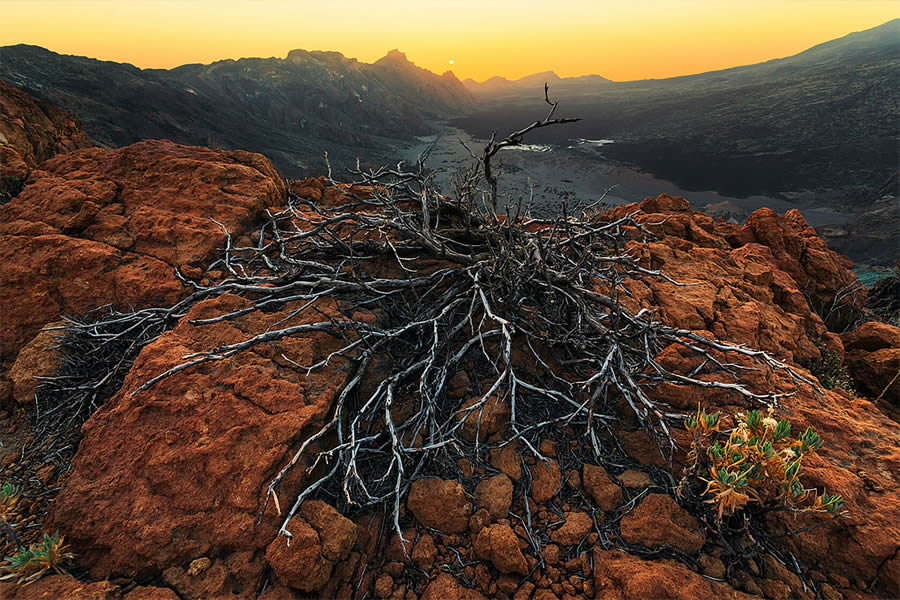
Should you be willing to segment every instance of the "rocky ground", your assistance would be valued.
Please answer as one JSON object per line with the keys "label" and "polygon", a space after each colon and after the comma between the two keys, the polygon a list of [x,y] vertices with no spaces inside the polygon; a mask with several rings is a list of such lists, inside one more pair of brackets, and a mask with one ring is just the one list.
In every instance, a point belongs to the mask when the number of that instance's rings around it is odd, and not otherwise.
{"label": "rocky ground", "polygon": [[[797,212],[756,211],[740,226],[692,211],[686,199],[665,195],[612,209],[606,220],[631,214],[653,234],[629,244],[643,268],[661,270],[684,287],[661,278],[629,279],[624,304],[630,311],[653,310],[672,327],[766,351],[805,377],[834,378],[834,369],[845,373],[845,386],[799,385],[786,371],[746,370],[741,378],[758,393],[783,392],[778,415],[819,432],[825,447],[802,465],[807,486],[842,494],[849,514],[837,520],[787,512],[768,514],[757,540],[724,533],[705,510],[677,495],[689,440],[685,431],[673,432],[680,449],[667,462],[627,407],[620,405],[601,445],[609,451],[600,460],[581,453],[583,432],[562,425],[532,452],[523,444],[506,444],[510,412],[501,400],[486,405],[481,428],[462,435],[483,447],[438,472],[415,476],[400,505],[401,538],[384,509],[351,510],[338,498],[307,499],[290,522],[291,540],[278,534],[282,510],[318,475],[315,463],[290,473],[271,501],[265,487],[303,443],[330,418],[349,375],[343,358],[311,373],[291,367],[319,361],[344,345],[324,332],[308,332],[257,345],[234,357],[176,373],[147,390],[141,386],[191,353],[221,347],[282,325],[348,318],[336,298],[288,302],[207,324],[199,323],[250,308],[252,295],[239,290],[194,302],[138,354],[68,446],[44,453],[35,404],[36,377],[53,377],[63,360],[52,337],[62,317],[98,309],[128,311],[173,304],[228,276],[229,264],[218,261],[223,245],[252,246],[269,212],[283,208],[289,188],[298,218],[317,219],[319,210],[347,202],[346,191],[321,178],[285,183],[262,155],[146,141],[113,150],[72,148],[30,166],[24,188],[0,209],[0,298],[2,350],[0,479],[21,482],[25,500],[11,517],[24,544],[46,531],[63,533],[76,557],[70,575],[50,574],[26,586],[0,582],[3,598],[191,599],[210,598],[492,598],[550,600],[650,598],[888,598],[900,594],[899,410],[900,328],[865,318],[863,291],[830,310],[835,298],[856,282],[848,260],[831,251]],[[664,383],[646,388],[648,396],[674,412],[692,414],[698,405],[730,416],[755,407],[752,400],[730,390]],[[449,399],[464,407],[485,392],[480,371],[466,363],[449,377]],[[697,357],[674,343],[655,358],[674,373],[697,373]],[[29,152],[8,135],[6,144],[24,156]],[[356,307],[354,319],[377,318]],[[379,382],[377,362],[366,381]],[[434,267],[424,259],[414,265],[426,272]]]}

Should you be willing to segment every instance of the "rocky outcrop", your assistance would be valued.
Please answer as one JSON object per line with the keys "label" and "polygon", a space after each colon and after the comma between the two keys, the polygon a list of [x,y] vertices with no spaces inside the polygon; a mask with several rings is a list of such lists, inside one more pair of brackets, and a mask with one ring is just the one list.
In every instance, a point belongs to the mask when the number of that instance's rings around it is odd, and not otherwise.
{"label": "rocky outcrop", "polygon": [[[236,553],[245,553],[247,566],[232,576],[234,589],[258,589],[265,569],[263,555],[275,536],[280,522],[274,501],[266,502],[265,486],[287,459],[298,437],[321,425],[342,380],[338,359],[330,369],[306,377],[289,367],[288,360],[307,365],[340,347],[340,342],[323,333],[285,339],[273,345],[259,345],[236,361],[220,361],[167,379],[142,392],[135,392],[144,382],[178,363],[186,353],[243,340],[249,331],[261,331],[280,321],[293,325],[342,318],[328,299],[295,314],[298,304],[272,313],[257,313],[203,327],[191,325],[191,320],[215,317],[247,307],[247,301],[229,294],[196,304],[176,328],[142,350],[119,393],[83,427],[84,436],[66,484],[52,508],[49,526],[63,531],[79,552],[81,564],[96,578],[120,575],[143,578],[202,556],[226,561]],[[330,529],[317,531],[322,519],[306,527],[298,520],[297,530],[317,539],[324,533],[330,539]],[[294,480],[283,485],[280,506],[289,506],[300,482]],[[322,550],[322,570],[334,556]],[[286,564],[273,549],[276,564]]]}
{"label": "rocky outcrop", "polygon": [[82,128],[79,119],[73,112],[61,109],[52,103],[35,99],[26,93],[0,80],[0,204],[7,202],[20,192],[31,171],[40,163],[56,155],[93,145]]}
{"label": "rocky outcrop", "polygon": [[[341,515],[325,501],[306,501],[288,524],[290,539],[276,533],[297,492],[321,473],[307,456],[270,497],[265,488],[302,442],[328,418],[348,373],[346,357],[333,356],[326,368],[306,373],[293,367],[315,363],[347,343],[317,331],[286,337],[179,372],[140,392],[140,385],[196,352],[218,348],[271,328],[355,318],[371,323],[380,316],[321,297],[308,306],[298,301],[244,314],[250,300],[226,294],[196,304],[175,328],[143,348],[118,394],[85,423],[80,449],[46,526],[63,532],[91,576],[163,581],[182,598],[253,596],[271,569],[270,599],[309,594],[332,597],[424,598],[586,599],[591,598],[813,598],[795,573],[777,561],[760,560],[752,576],[726,571],[717,537],[675,496],[674,487],[685,461],[686,432],[673,432],[681,447],[670,466],[626,409],[610,421],[610,438],[598,441],[615,457],[602,466],[577,451],[583,429],[561,426],[558,439],[540,439],[538,459],[521,439],[502,446],[510,408],[488,395],[482,415],[486,429],[455,420],[468,442],[491,446],[480,455],[446,462],[440,475],[417,473],[400,509],[399,536],[391,517],[377,511]],[[831,282],[814,293],[834,292],[849,272],[839,260],[824,255],[816,268],[805,262],[816,242],[804,239],[799,226],[760,215],[753,240],[740,242],[747,230],[693,213],[683,199],[663,196],[621,209],[660,234],[656,240],[634,242],[630,249],[646,269],[661,269],[684,286],[656,278],[628,282],[630,307],[654,309],[668,324],[768,350],[789,364],[819,355],[822,341],[840,355],[898,345],[879,325],[837,337],[812,310],[796,276]],[[822,588],[851,596],[895,594],[900,502],[896,478],[900,470],[900,427],[866,400],[757,369],[740,372],[751,390],[780,393],[777,410],[799,428],[810,426],[822,436],[825,449],[802,464],[807,484],[847,498],[848,516],[807,529],[818,517],[771,514],[772,533],[798,532],[772,542],[794,553]],[[644,386],[649,397],[675,412],[693,413],[699,405],[728,416],[760,405],[735,391],[670,384]],[[485,393],[474,369],[448,374],[450,413],[475,407]],[[146,244],[144,252],[162,264],[201,268],[215,247],[184,241],[176,252]],[[674,345],[660,350],[655,360],[662,369],[710,378],[694,354]],[[294,183],[291,191],[319,205],[347,203],[348,197],[320,179]],[[647,560],[608,548],[610,544],[647,554]],[[195,322],[228,314],[233,317],[202,326]],[[45,226],[58,228],[64,219],[49,218]],[[783,227],[781,239],[766,227]],[[751,366],[730,354],[729,361]]]}
{"label": "rocky outcrop", "polygon": [[[790,275],[804,294],[809,298],[812,309],[821,313],[829,311],[836,297],[841,291],[850,289],[858,283],[850,269],[853,264],[850,260],[829,249],[813,228],[809,226],[797,210],[789,210],[782,217],[770,209],[762,208],[751,214],[743,228],[728,238],[739,243],[759,243],[768,247],[771,251],[779,268]],[[861,292],[843,301],[848,311],[861,308],[865,303],[865,293]],[[837,327],[846,315],[832,313],[835,321],[829,325]]]}
{"label": "rocky outcrop", "polygon": [[665,195],[616,208],[611,214],[617,217],[634,214],[636,220],[660,239],[633,245],[643,267],[663,272],[682,286],[662,279],[647,278],[629,285],[633,308],[656,308],[670,325],[709,333],[716,338],[744,344],[770,352],[789,361],[801,362],[820,357],[815,341],[824,340],[826,347],[842,354],[839,341],[809,304],[828,303],[842,289],[856,281],[848,260],[830,251],[794,211],[782,217],[767,209],[757,210],[743,227],[716,221],[704,214],[691,211],[686,199]]}
{"label": "rocky outcrop", "polygon": [[177,145],[166,141],[145,141],[118,150],[86,149],[56,157],[41,164],[22,193],[0,209],[0,278],[4,282],[0,296],[0,310],[4,315],[0,329],[0,355],[6,362],[46,324],[62,314],[81,314],[105,304],[118,308],[172,304],[188,291],[173,271],[179,267],[187,277],[201,278],[203,268],[225,244],[224,227],[237,239],[255,224],[265,209],[283,202],[284,185],[265,157],[241,151],[229,152]]}

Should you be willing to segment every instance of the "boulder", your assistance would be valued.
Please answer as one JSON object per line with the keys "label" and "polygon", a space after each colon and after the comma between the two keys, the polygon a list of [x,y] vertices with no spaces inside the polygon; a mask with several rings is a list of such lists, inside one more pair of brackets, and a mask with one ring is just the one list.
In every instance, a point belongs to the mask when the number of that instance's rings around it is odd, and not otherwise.
{"label": "boulder", "polygon": [[579,544],[591,530],[593,526],[593,522],[590,516],[583,512],[578,511],[564,512],[564,523],[559,527],[550,532],[551,539],[556,543],[565,546],[571,546]]}
{"label": "boulder", "polygon": [[283,585],[306,592],[314,592],[320,590],[328,581],[332,573],[333,563],[324,556],[322,540],[317,531],[304,520],[295,517],[289,524],[290,538],[279,536],[266,548],[266,560],[276,577]]}
{"label": "boulder", "polygon": [[107,304],[122,308],[172,304],[188,291],[174,274],[174,268],[201,268],[217,256],[225,241],[224,226],[236,240],[258,223],[266,208],[282,204],[286,188],[268,161],[258,154],[183,146],[164,141],[146,141],[113,150],[90,148],[56,156],[31,173],[28,185],[17,197],[0,208],[0,278],[5,282],[0,292],[0,354],[6,362],[46,324],[62,314],[79,314]]}
{"label": "boulder", "polygon": [[517,444],[515,442],[506,444],[499,448],[492,448],[490,451],[490,461],[492,466],[496,469],[507,475],[513,481],[519,481],[522,475],[521,458],[517,451]]}
{"label": "boulder", "polygon": [[624,540],[631,544],[640,544],[652,549],[663,545],[667,545],[689,554],[697,554],[705,542],[705,535],[696,519],[678,505],[670,496],[663,494],[649,494],[634,510],[623,517],[620,523],[621,534]]}
{"label": "boulder", "polygon": [[[242,569],[248,579],[239,583],[248,588],[261,583],[264,567],[262,554],[275,537],[281,520],[271,500],[265,513],[266,485],[308,435],[320,428],[346,375],[341,369],[342,359],[308,376],[293,369],[286,359],[304,364],[341,347],[342,342],[324,333],[292,337],[244,351],[235,361],[216,361],[177,373],[144,391],[135,391],[147,380],[182,362],[183,355],[245,340],[249,334],[279,323],[289,325],[344,318],[327,298],[297,313],[299,306],[288,302],[282,310],[269,313],[257,312],[209,325],[192,325],[191,320],[210,318],[247,307],[249,301],[228,294],[196,304],[175,328],[141,350],[120,391],[88,420],[69,476],[50,511],[48,528],[61,530],[93,578],[113,576],[153,576],[173,567],[185,568],[185,557],[226,558],[237,550],[252,553],[255,567]],[[324,522],[329,537],[324,546],[324,561],[344,551],[348,534],[334,535],[330,528],[335,516],[312,516],[305,507],[302,519],[312,519],[311,527]],[[282,484],[280,506],[289,506],[301,485],[302,467]]]}
{"label": "boulder", "polygon": [[900,348],[900,328],[884,323],[876,321],[869,321],[841,335],[842,344],[846,352],[858,351],[871,352],[885,349]]}
{"label": "boulder", "polygon": [[472,504],[467,501],[463,487],[458,482],[431,477],[415,480],[410,487],[407,502],[407,507],[421,524],[449,534],[459,534],[465,532],[468,526],[468,520],[472,510]]}
{"label": "boulder", "polygon": [[545,461],[537,460],[531,468],[531,496],[535,502],[540,503],[544,502],[555,496],[561,486],[561,472],[557,460],[549,459]]}
{"label": "boulder", "polygon": [[61,356],[57,348],[64,321],[59,321],[46,325],[18,354],[16,360],[8,374],[13,386],[13,396],[19,406],[30,406],[34,401],[34,395],[39,382],[38,377],[50,377],[59,364]]}
{"label": "boulder", "polygon": [[342,516],[332,506],[320,501],[307,501],[301,506],[300,515],[293,518],[287,528],[291,537],[279,535],[266,549],[266,560],[278,580],[282,585],[306,592],[320,591],[330,579],[335,564],[346,559],[357,540],[357,529],[353,522]]}
{"label": "boulder", "polygon": [[627,469],[616,478],[628,489],[644,488],[653,485],[653,482],[648,473],[639,470],[631,469]]}
{"label": "boulder", "polygon": [[[509,421],[510,411],[509,404],[497,395],[491,395],[479,407],[465,414],[464,421],[461,432],[461,438],[473,442],[477,440],[483,442],[503,431]],[[464,401],[460,407],[461,412],[481,403],[481,396],[476,396]]]}

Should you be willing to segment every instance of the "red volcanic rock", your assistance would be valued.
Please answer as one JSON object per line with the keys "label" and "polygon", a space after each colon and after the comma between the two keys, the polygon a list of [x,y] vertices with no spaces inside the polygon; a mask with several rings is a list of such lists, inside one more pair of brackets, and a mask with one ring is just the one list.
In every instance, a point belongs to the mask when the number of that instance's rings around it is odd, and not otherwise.
{"label": "red volcanic rock", "polygon": [[654,484],[647,472],[633,469],[628,469],[616,477],[625,487],[631,489],[648,487]]}
{"label": "red volcanic rock", "polygon": [[618,507],[622,503],[623,499],[622,490],[617,484],[613,482],[609,475],[604,468],[596,465],[585,464],[583,468],[583,474],[582,478],[584,488],[593,499],[596,504],[604,511],[610,511]]}
{"label": "red volcanic rock", "polygon": [[255,559],[254,553],[247,551],[239,551],[231,554],[223,560],[218,558],[213,561],[205,557],[193,560],[186,568],[175,566],[165,569],[162,574],[162,579],[165,584],[177,592],[177,597],[183,600],[204,600],[208,598],[228,598],[246,596],[253,588],[246,583],[262,578],[265,568],[261,561]]}
{"label": "red volcanic rock", "polygon": [[168,588],[162,588],[146,586],[138,586],[123,596],[123,600],[179,600],[178,596],[175,592]]}
{"label": "red volcanic rock", "polygon": [[549,458],[546,462],[538,460],[531,468],[531,495],[535,502],[541,503],[546,501],[553,497],[559,490],[561,486],[561,474],[559,465],[557,461]]}
{"label": "red volcanic rock", "polygon": [[630,544],[641,544],[650,548],[667,545],[689,554],[696,554],[705,542],[705,536],[695,518],[676,504],[672,498],[664,494],[649,494],[634,510],[623,517],[620,522],[621,536]]}
{"label": "red volcanic rock", "polygon": [[[261,554],[275,537],[280,521],[272,501],[260,522],[268,480],[287,462],[301,440],[320,427],[346,375],[341,371],[342,361],[308,376],[290,368],[286,358],[302,365],[339,348],[342,343],[323,333],[287,338],[242,352],[235,361],[219,361],[182,371],[139,393],[132,393],[147,380],[182,362],[183,355],[245,340],[249,331],[262,331],[281,320],[283,326],[344,318],[327,298],[293,316],[299,306],[289,302],[281,312],[251,314],[210,325],[194,326],[190,320],[210,318],[247,307],[250,302],[230,294],[196,304],[178,325],[142,350],[119,392],[88,420],[70,475],[52,507],[48,527],[63,532],[91,577],[153,575],[197,557],[228,558],[238,549],[258,556],[239,582],[247,588],[260,584],[264,569]],[[323,561],[344,551],[350,532],[341,524],[338,535],[332,530],[334,515],[314,517],[307,506],[300,515],[319,536],[318,526],[330,537],[323,545]],[[289,506],[301,483],[296,478],[285,480],[279,505]]]}
{"label": "red volcanic rock", "polygon": [[519,481],[522,475],[521,458],[518,453],[516,443],[514,442],[505,445],[500,448],[492,448],[490,451],[490,461],[492,466],[508,476],[512,481]]}
{"label": "red volcanic rock", "polygon": [[493,519],[498,519],[507,518],[512,500],[513,485],[510,479],[506,474],[501,474],[488,478],[484,479],[476,486],[475,493],[475,499],[479,506],[486,507]]}
{"label": "red volcanic rock", "polygon": [[874,352],[880,350],[900,347],[900,328],[885,323],[874,321],[869,321],[850,331],[841,335],[841,339],[846,352],[857,351]]}
{"label": "red volcanic rock", "polygon": [[336,562],[346,558],[357,539],[357,529],[353,522],[339,514],[334,508],[325,502],[315,500],[304,502],[299,512],[306,521],[318,532],[321,542],[323,555],[329,560]]}
{"label": "red volcanic rock", "polygon": [[372,197],[371,189],[365,186],[344,184],[337,186],[332,185],[325,176],[310,178],[293,182],[290,186],[290,192],[300,198],[308,200],[319,205],[331,207],[339,207],[359,202],[359,198],[368,199]]}
{"label": "red volcanic rock", "polygon": [[783,517],[783,530],[802,530],[796,535],[786,539],[786,543],[804,560],[826,573],[836,573],[855,580],[871,581],[878,577],[880,593],[889,597],[900,595],[900,572],[896,568],[900,523],[896,518],[900,511],[900,490],[897,485],[897,475],[900,471],[900,426],[867,401],[832,391],[819,395],[806,393],[789,403],[783,415],[802,427],[811,426],[822,438],[824,448],[804,462],[802,475],[805,485],[839,494],[846,500],[847,518],[828,520],[815,531],[801,531],[806,527],[821,522],[821,517],[803,514],[797,518]]}
{"label": "red volcanic rock", "polygon": [[[755,242],[769,247],[779,268],[790,275],[802,290],[810,296],[815,308],[828,307],[839,290],[855,285],[857,280],[851,269],[852,261],[828,249],[825,243],[807,223],[796,209],[789,210],[783,217],[768,208],[762,208],[751,214],[741,232],[737,233],[733,239],[751,239]],[[863,306],[865,298],[863,292],[854,300],[857,307]]]}
{"label": "red volcanic rock", "polygon": [[845,351],[845,363],[859,391],[873,399],[883,394],[882,400],[893,404],[896,409],[900,403],[900,378],[896,377],[900,369],[900,329],[894,326],[878,322],[868,322],[841,336]]}
{"label": "red volcanic rock", "polygon": [[583,512],[566,512],[564,515],[564,524],[557,529],[550,532],[551,539],[558,544],[563,545],[577,545],[586,536],[593,526],[593,522],[587,514]]}
{"label": "red volcanic rock", "polygon": [[56,155],[93,145],[83,130],[77,117],[73,112],[62,109],[49,102],[35,99],[26,93],[0,80],[0,204],[9,200],[26,180],[31,169],[35,168],[39,163]]}
{"label": "red volcanic rock", "polygon": [[427,571],[431,569],[438,555],[438,551],[434,543],[433,537],[428,534],[424,534],[416,543],[411,556],[414,562],[421,568]]}
{"label": "red volcanic rock", "polygon": [[13,394],[16,401],[20,406],[27,406],[33,404],[34,396],[39,381],[36,377],[46,377],[52,375],[60,360],[60,355],[56,347],[60,333],[58,329],[65,324],[61,321],[49,324],[30,342],[20,351],[15,362],[11,368],[8,375],[13,385]]}
{"label": "red volcanic rock", "polygon": [[0,234],[4,235],[0,249],[0,279],[5,283],[0,289],[0,311],[5,316],[0,322],[0,357],[4,361],[13,359],[20,348],[33,339],[42,326],[56,319],[61,314],[79,314],[109,303],[121,308],[130,306],[167,305],[176,302],[186,291],[175,277],[170,266],[156,259],[120,251],[108,245],[52,233],[43,228],[45,233],[10,233],[11,222],[2,223],[2,215],[7,207],[15,205],[22,195],[0,210]]}
{"label": "red volcanic rock", "polygon": [[[477,439],[482,442],[499,433],[506,427],[510,416],[510,408],[507,402],[495,394],[486,399],[480,407],[466,414],[460,435],[469,442]],[[463,402],[459,411],[473,407],[481,402],[481,396],[476,396]]]}
{"label": "red volcanic rock", "polygon": [[485,596],[477,590],[465,587],[460,584],[448,573],[440,573],[437,577],[430,582],[421,596],[421,600],[486,600]]}
{"label": "red volcanic rock", "polygon": [[484,528],[479,532],[474,541],[474,548],[477,555],[480,559],[490,561],[496,569],[505,574],[511,573],[528,574],[528,565],[520,549],[517,536],[509,526],[504,524],[495,524]]}
{"label": "red volcanic rock", "polygon": [[308,592],[314,592],[323,588],[331,576],[335,564],[347,558],[357,539],[357,529],[353,522],[342,516],[332,506],[320,501],[310,501],[303,504],[300,512],[302,516],[294,517],[287,527],[292,537],[279,536],[266,548],[266,560],[278,580],[285,586]]}
{"label": "red volcanic rock", "polygon": [[290,539],[284,536],[278,536],[266,549],[266,559],[274,574],[283,585],[307,592],[315,592],[322,588],[327,582],[331,575],[333,563],[325,557],[318,532],[302,519],[294,518],[289,524],[289,530],[292,535]]}
{"label": "red volcanic rock", "polygon": [[759,597],[749,595],[735,590],[727,584],[706,579],[682,565],[671,562],[664,563],[644,560],[615,550],[608,551],[595,548],[593,564],[594,591],[596,600],[637,600],[655,598],[673,600],[749,600]]}
{"label": "red volcanic rock", "polygon": [[459,534],[465,532],[468,526],[468,520],[472,510],[472,505],[466,499],[464,489],[459,482],[430,477],[415,480],[410,487],[407,502],[407,507],[421,524],[449,534]]}
{"label": "red volcanic rock", "polygon": [[[118,600],[122,597],[119,587],[107,581],[103,581],[91,583],[83,583],[68,575],[50,574],[30,584],[22,586],[10,581],[0,582],[0,598],[7,600],[55,600],[59,599],[72,600]],[[160,600],[167,600],[166,596],[161,595],[154,597]]]}
{"label": "red volcanic rock", "polygon": [[212,259],[224,244],[223,230],[212,219],[222,223],[236,237],[253,227],[267,208],[283,202],[284,185],[264,156],[240,151],[224,151],[177,145],[167,141],[145,141],[116,150],[86,149],[55,157],[41,164],[22,193],[0,209],[0,278],[5,283],[0,291],[0,311],[5,315],[0,326],[0,353],[7,361],[45,324],[63,313],[78,314],[108,303],[121,308],[173,303],[186,292],[172,271],[176,267],[202,266]]}
{"label": "red volcanic rock", "polygon": [[612,218],[632,214],[648,230],[659,236],[658,240],[631,246],[643,267],[662,271],[675,280],[689,286],[677,286],[662,279],[647,278],[626,284],[634,297],[625,301],[631,309],[656,308],[670,325],[708,332],[715,337],[765,350],[789,360],[811,360],[819,357],[819,352],[811,338],[823,338],[828,347],[840,353],[840,343],[806,301],[809,294],[815,309],[823,306],[841,289],[856,282],[848,260],[829,250],[794,210],[782,217],[765,208],[755,212],[744,229],[714,220],[709,216],[688,210],[684,200],[663,195],[640,203],[617,207],[609,213]]}

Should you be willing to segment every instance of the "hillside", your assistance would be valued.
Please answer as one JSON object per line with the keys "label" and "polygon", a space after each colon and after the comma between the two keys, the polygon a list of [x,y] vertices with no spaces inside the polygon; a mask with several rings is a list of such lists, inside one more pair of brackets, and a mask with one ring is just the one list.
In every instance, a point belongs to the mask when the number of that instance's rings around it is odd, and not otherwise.
{"label": "hillside", "polygon": [[[877,189],[897,167],[900,111],[900,97],[897,93],[897,78],[900,71],[900,19],[819,45],[794,56],[758,64],[669,79],[626,82],[578,83],[578,79],[556,79],[551,89],[568,114],[580,116],[583,121],[564,130],[541,132],[533,138],[536,142],[564,144],[575,138],[616,140],[603,148],[605,157],[630,162],[687,190],[716,190],[725,195],[785,195],[788,199],[798,192],[820,192],[862,185]],[[534,103],[542,94],[543,82],[530,81],[529,86],[497,87],[488,82],[470,87],[488,107],[456,121],[464,128],[486,138],[494,128],[503,132],[536,117],[541,108]]]}
{"label": "hillside", "polygon": [[207,65],[186,65],[170,70],[141,70],[131,65],[58,54],[35,46],[0,46],[0,79],[79,114],[90,137],[103,146],[116,147],[147,139],[169,139],[178,143],[235,149],[245,148],[264,153],[288,176],[324,170],[323,155],[326,150],[334,163],[353,165],[358,157],[378,161],[392,141],[430,132],[427,120],[461,113],[472,105],[471,95],[450,72],[441,77],[414,66],[400,53],[393,53],[374,64],[364,64],[335,52],[291,51],[286,58],[250,58],[220,61]]}
{"label": "hillside", "polygon": [[479,212],[472,192],[444,196],[425,173],[413,171],[341,183],[320,176],[286,183],[265,156],[149,139],[118,148],[81,148],[37,162],[21,192],[0,208],[0,527],[11,580],[0,581],[4,599],[200,600],[204,599],[577,600],[849,599],[894,598],[900,593],[900,488],[899,330],[869,313],[847,259],[829,249],[796,211],[757,210],[741,225],[692,211],[686,199],[663,194],[628,205],[543,221]]}

